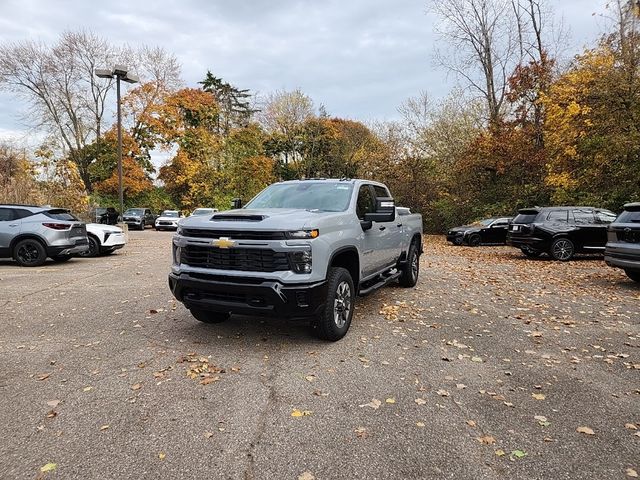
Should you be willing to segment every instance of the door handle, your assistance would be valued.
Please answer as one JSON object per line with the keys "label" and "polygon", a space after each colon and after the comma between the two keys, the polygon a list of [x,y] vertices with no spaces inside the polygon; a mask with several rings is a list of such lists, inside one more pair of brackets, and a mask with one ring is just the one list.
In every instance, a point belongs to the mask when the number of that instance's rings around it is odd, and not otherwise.
{"label": "door handle", "polygon": [[404,225],[402,223],[398,223],[397,226],[397,227],[401,227]]}
{"label": "door handle", "polygon": [[379,229],[380,230],[382,231],[386,229],[386,227],[384,226],[380,226]]}
{"label": "door handle", "polygon": [[19,224],[9,224],[10,227],[15,227],[19,226]]}

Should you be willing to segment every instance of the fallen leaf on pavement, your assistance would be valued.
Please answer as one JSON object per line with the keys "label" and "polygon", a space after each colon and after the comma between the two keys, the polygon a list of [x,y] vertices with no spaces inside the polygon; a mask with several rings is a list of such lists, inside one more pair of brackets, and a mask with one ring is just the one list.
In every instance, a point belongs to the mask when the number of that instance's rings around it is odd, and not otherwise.
{"label": "fallen leaf on pavement", "polygon": [[50,400],[52,401],[47,401],[47,405],[53,408],[57,407],[60,402],[60,400]]}
{"label": "fallen leaf on pavement", "polygon": [[422,398],[416,398],[415,401],[416,404],[420,405],[424,405],[428,402]]}
{"label": "fallen leaf on pavement", "polygon": [[441,389],[436,392],[439,396],[447,397],[449,396],[449,392],[445,390]]}
{"label": "fallen leaf on pavement", "polygon": [[495,451],[495,454],[498,456],[504,456],[505,454],[504,450],[500,449],[499,449]]}
{"label": "fallen leaf on pavement", "polygon": [[291,414],[292,417],[300,417],[312,415],[313,412],[308,410],[304,410],[294,409]]}
{"label": "fallen leaf on pavement", "polygon": [[579,427],[575,430],[579,433],[582,433],[588,435],[595,435],[595,433],[591,428],[584,426],[580,427]]}
{"label": "fallen leaf on pavement", "polygon": [[386,403],[391,404],[395,404],[396,402],[395,398],[387,398],[385,401]]}
{"label": "fallen leaf on pavement", "polygon": [[207,385],[209,384],[217,381],[220,380],[220,377],[216,375],[217,376],[209,376],[202,379],[199,383],[202,385]]}
{"label": "fallen leaf on pavement", "polygon": [[543,394],[539,394],[533,393],[532,396],[535,400],[545,400],[546,396]]}
{"label": "fallen leaf on pavement", "polygon": [[627,423],[626,425],[625,423],[625,428],[632,430],[637,430],[638,428],[635,424]]}
{"label": "fallen leaf on pavement", "polygon": [[40,468],[40,472],[46,473],[48,472],[55,471],[57,467],[57,464],[55,463],[48,463],[46,464]]}
{"label": "fallen leaf on pavement", "polygon": [[316,379],[315,375],[309,375],[305,376],[305,379],[310,382],[316,381],[314,380]]}
{"label": "fallen leaf on pavement", "polygon": [[481,357],[479,357],[475,356],[471,358],[471,361],[474,362],[478,363],[482,363],[483,361]]}
{"label": "fallen leaf on pavement", "polygon": [[315,478],[313,474],[311,472],[307,471],[298,476],[298,480],[315,480]]}
{"label": "fallen leaf on pavement", "polygon": [[634,478],[638,478],[638,473],[632,468],[627,468],[625,472],[628,477]]}
{"label": "fallen leaf on pavement", "polygon": [[374,398],[371,402],[364,404],[358,406],[363,407],[369,407],[375,410],[377,410],[382,404],[383,403],[379,400]]}
{"label": "fallen leaf on pavement", "polygon": [[515,458],[518,459],[527,456],[527,453],[521,450],[515,450],[511,452],[511,458]]}
{"label": "fallen leaf on pavement", "polygon": [[416,422],[416,426],[419,427],[425,427],[425,423],[421,422]]}
{"label": "fallen leaf on pavement", "polygon": [[45,380],[52,374],[50,373],[45,373],[47,374],[42,374],[38,376],[38,380],[41,381]]}
{"label": "fallen leaf on pavement", "polygon": [[91,391],[92,389],[92,387],[90,386],[86,386],[88,387],[84,387],[83,390],[85,392]]}
{"label": "fallen leaf on pavement", "polygon": [[205,432],[204,435],[207,438],[211,438],[214,434],[215,433],[209,432]]}
{"label": "fallen leaf on pavement", "polygon": [[494,437],[489,435],[487,435],[482,437],[477,438],[477,439],[480,443],[489,445],[497,443]]}
{"label": "fallen leaf on pavement", "polygon": [[468,426],[472,427],[476,427],[476,422],[472,420],[467,420],[466,422]]}
{"label": "fallen leaf on pavement", "polygon": [[164,460],[166,456],[167,455],[163,452],[161,452],[158,454],[158,458],[161,460]]}
{"label": "fallen leaf on pavement", "polygon": [[135,391],[136,390],[140,390],[138,389],[142,388],[142,384],[140,383],[136,383],[131,386],[131,389]]}
{"label": "fallen leaf on pavement", "polygon": [[360,438],[366,438],[368,435],[367,429],[364,427],[359,427],[354,430],[354,431],[357,437]]}
{"label": "fallen leaf on pavement", "polygon": [[100,427],[100,431],[103,431],[108,429],[111,427],[108,425],[103,425]]}

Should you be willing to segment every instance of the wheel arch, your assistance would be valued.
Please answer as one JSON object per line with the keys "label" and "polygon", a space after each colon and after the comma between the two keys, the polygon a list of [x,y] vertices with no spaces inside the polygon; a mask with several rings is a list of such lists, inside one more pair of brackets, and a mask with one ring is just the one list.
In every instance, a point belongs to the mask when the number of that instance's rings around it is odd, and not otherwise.
{"label": "wheel arch", "polygon": [[15,247],[19,242],[23,240],[30,239],[36,240],[41,243],[45,250],[47,249],[48,245],[45,239],[38,235],[33,233],[28,233],[24,234],[20,234],[15,237],[11,242],[9,248],[11,254],[13,255],[13,251]]}
{"label": "wheel arch", "polygon": [[345,247],[342,247],[332,253],[329,263],[329,267],[342,267],[350,272],[356,291],[359,289],[360,275],[360,261],[358,251],[355,246],[349,246]]}

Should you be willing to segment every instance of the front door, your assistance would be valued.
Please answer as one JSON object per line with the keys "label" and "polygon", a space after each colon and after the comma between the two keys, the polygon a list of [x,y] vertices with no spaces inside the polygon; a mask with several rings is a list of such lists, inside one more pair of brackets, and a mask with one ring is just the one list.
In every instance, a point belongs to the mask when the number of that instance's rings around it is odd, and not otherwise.
{"label": "front door", "polygon": [[14,237],[19,234],[21,226],[21,221],[15,218],[13,209],[2,207],[4,208],[0,208],[0,255],[8,256],[10,253],[9,248]]}
{"label": "front door", "polygon": [[[383,258],[380,250],[379,237],[379,225],[374,222],[372,228],[363,231],[361,267],[363,277],[369,276],[382,268]],[[365,214],[375,212],[375,200],[370,185],[361,185],[358,194],[356,206],[356,215],[360,221],[364,221]]]}

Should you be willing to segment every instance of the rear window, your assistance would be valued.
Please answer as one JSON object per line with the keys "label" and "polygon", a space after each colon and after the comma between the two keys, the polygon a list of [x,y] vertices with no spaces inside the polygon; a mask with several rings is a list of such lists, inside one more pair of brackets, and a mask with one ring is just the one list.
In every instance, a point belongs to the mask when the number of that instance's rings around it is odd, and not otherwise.
{"label": "rear window", "polygon": [[635,210],[633,211],[624,210],[619,216],[616,221],[616,223],[640,223],[640,211]]}
{"label": "rear window", "polygon": [[520,213],[514,218],[513,223],[516,224],[529,224],[534,222],[538,214],[538,212],[523,212],[521,213]]}
{"label": "rear window", "polygon": [[78,219],[66,210],[60,209],[55,209],[43,212],[42,213],[46,216],[55,220],[70,221],[78,221]]}

